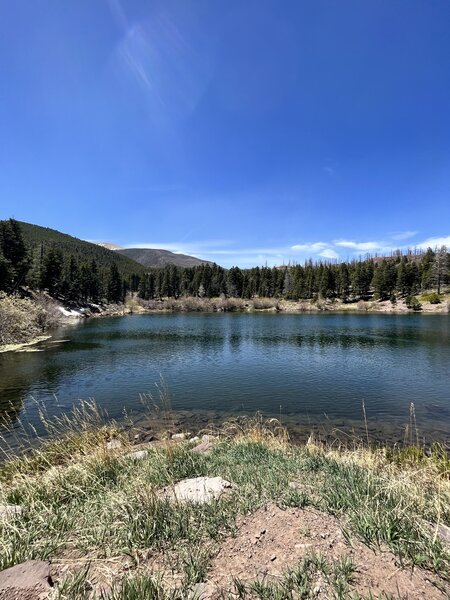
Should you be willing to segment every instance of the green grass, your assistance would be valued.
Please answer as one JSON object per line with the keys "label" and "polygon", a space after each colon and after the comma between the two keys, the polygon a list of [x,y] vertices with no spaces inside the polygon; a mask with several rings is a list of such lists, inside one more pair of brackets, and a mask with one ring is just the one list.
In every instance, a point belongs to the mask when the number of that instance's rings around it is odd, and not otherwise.
{"label": "green grass", "polygon": [[[85,561],[87,570],[71,574],[58,590],[61,598],[92,598],[89,564],[114,562],[117,558],[127,560],[131,570],[126,576],[116,577],[111,597],[117,599],[160,598],[166,600],[182,598],[180,591],[206,579],[210,562],[223,539],[235,533],[238,516],[253,512],[271,501],[282,507],[304,507],[309,505],[339,517],[348,538],[356,537],[372,548],[389,547],[403,564],[423,566],[448,581],[450,574],[450,553],[424,521],[450,525],[450,486],[444,449],[436,447],[430,456],[416,452],[372,450],[363,448],[354,451],[325,450],[313,445],[298,447],[290,446],[283,435],[263,430],[261,426],[235,431],[233,436],[225,436],[210,454],[193,454],[188,443],[153,446],[145,459],[136,462],[124,455],[130,450],[125,439],[120,453],[108,453],[105,449],[106,438],[119,435],[115,424],[103,428],[87,427],[78,434],[72,429],[63,437],[46,442],[40,449],[0,464],[0,504],[19,504],[23,510],[22,516],[9,523],[0,524],[0,570],[29,559],[52,559],[60,562]],[[312,554],[276,583],[235,584],[239,598],[309,598],[314,577],[320,572],[337,599],[346,597],[354,568],[346,559],[332,564]],[[172,504],[157,493],[162,487],[185,478],[205,475],[223,477],[234,484],[231,493],[210,505]],[[141,571],[149,552],[160,556],[168,570],[180,574],[181,587],[168,589],[154,573]],[[301,482],[301,491],[289,485],[291,481]]]}

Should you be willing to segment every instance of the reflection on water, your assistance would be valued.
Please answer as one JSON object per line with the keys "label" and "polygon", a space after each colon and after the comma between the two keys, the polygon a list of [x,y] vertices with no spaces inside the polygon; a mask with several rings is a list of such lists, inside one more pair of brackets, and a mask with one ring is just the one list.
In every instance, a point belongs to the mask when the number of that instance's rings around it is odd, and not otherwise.
{"label": "reflection on water", "polygon": [[409,406],[413,401],[420,431],[443,440],[450,434],[450,318],[445,315],[361,315],[331,314],[306,315],[240,314],[191,314],[187,315],[147,315],[90,321],[57,330],[55,340],[70,340],[63,343],[42,343],[43,352],[0,354],[0,414],[18,425],[17,419],[25,410],[32,423],[37,423],[37,410],[33,399],[45,404],[49,413],[59,415],[80,399],[94,398],[114,418],[120,418],[124,412],[138,414],[142,411],[139,394],[155,391],[155,383],[163,376],[170,390],[174,410],[191,412],[193,421],[201,415],[213,415],[216,420],[233,414],[261,412],[268,415],[280,416],[294,427],[308,427],[325,422],[344,428],[360,425],[364,400],[371,429],[379,436],[393,428],[398,434],[409,418]]}

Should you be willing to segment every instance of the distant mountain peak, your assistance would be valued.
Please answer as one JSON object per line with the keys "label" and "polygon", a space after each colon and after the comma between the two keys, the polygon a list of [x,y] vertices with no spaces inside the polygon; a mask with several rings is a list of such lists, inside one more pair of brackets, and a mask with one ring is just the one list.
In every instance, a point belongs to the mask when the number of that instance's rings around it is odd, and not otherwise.
{"label": "distant mountain peak", "polygon": [[213,262],[186,255],[176,253],[166,250],[154,248],[126,248],[117,250],[117,252],[135,261],[148,268],[157,267],[164,267],[165,265],[172,264],[181,267],[193,267],[208,264],[212,266]]}
{"label": "distant mountain peak", "polygon": [[96,242],[95,241],[96,245],[106,248],[110,250],[120,250],[125,249],[121,246],[117,245],[113,243],[107,242]]}

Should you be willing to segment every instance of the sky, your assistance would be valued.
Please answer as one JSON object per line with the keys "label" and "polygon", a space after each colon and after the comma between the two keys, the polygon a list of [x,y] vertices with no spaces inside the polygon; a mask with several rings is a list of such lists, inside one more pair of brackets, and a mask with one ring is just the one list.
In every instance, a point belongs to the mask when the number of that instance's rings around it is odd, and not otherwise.
{"label": "sky", "polygon": [[408,248],[450,244],[450,0],[69,0],[0,0],[0,218],[13,218],[54,228],[86,240],[106,241],[129,247],[159,247],[212,260],[226,267],[298,263],[307,260],[338,260]]}

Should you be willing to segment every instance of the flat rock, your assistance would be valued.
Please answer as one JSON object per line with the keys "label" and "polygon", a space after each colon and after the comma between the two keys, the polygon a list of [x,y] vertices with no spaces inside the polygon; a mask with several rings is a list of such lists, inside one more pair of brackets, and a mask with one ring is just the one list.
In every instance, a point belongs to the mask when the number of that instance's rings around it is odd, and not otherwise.
{"label": "flat rock", "polygon": [[53,585],[50,573],[50,563],[45,561],[30,560],[0,572],[0,600],[44,600],[49,598]]}
{"label": "flat rock", "polygon": [[202,442],[193,448],[192,447],[192,452],[201,453],[207,453],[212,451],[213,449],[213,444],[210,442],[204,441],[206,442]]}
{"label": "flat rock", "polygon": [[216,587],[208,582],[196,583],[191,590],[191,593],[189,597],[190,600],[211,600],[215,595]]}
{"label": "flat rock", "polygon": [[122,443],[119,441],[121,440],[113,439],[109,441],[108,441],[106,445],[107,450],[116,450],[121,448],[122,447]]}
{"label": "flat rock", "polygon": [[148,450],[142,450],[138,451],[132,452],[126,455],[127,458],[130,458],[134,460],[141,460],[147,457],[148,453]]}
{"label": "flat rock", "polygon": [[13,520],[18,517],[22,515],[22,507],[18,505],[0,505],[0,523],[8,522]]}
{"label": "flat rock", "polygon": [[172,486],[168,486],[161,491],[161,496],[173,501],[190,502],[201,504],[210,503],[214,500],[219,499],[224,492],[232,487],[231,483],[219,477],[195,477],[197,478],[186,479],[177,483]]}

